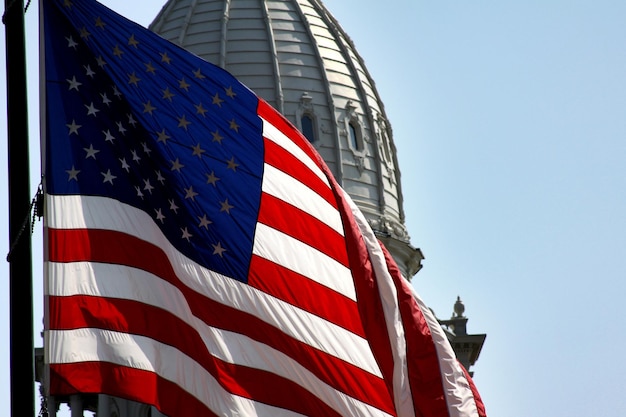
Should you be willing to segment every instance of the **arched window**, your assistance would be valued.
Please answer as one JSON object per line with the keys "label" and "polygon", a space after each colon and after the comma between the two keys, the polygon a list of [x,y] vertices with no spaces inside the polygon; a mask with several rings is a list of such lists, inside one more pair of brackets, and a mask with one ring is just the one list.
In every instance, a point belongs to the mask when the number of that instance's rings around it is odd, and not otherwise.
{"label": "arched window", "polygon": [[385,132],[381,132],[381,137],[385,161],[392,162],[392,158],[391,154],[389,141],[387,136]]}
{"label": "arched window", "polygon": [[300,102],[295,114],[295,118],[296,126],[303,134],[311,144],[318,146],[321,138],[319,117],[316,113],[313,103],[313,97],[307,92],[303,92],[300,98]]}
{"label": "arched window", "polygon": [[359,142],[357,132],[357,130],[353,122],[349,122],[348,126],[349,130],[349,138],[352,148],[356,150],[360,150]]}
{"label": "arched window", "polygon": [[314,123],[313,119],[310,114],[304,113],[300,119],[302,132],[309,142],[314,143],[316,139],[315,136]]}

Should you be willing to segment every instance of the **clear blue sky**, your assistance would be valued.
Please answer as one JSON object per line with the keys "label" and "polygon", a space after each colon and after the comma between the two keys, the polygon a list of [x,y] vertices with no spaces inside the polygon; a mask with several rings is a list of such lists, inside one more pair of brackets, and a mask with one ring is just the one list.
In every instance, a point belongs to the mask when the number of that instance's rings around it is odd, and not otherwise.
{"label": "clear blue sky", "polygon": [[[622,306],[626,291],[626,150],[626,2],[604,0],[440,1],[404,0],[383,3],[372,0],[325,0],[326,5],[353,40],[375,81],[393,128],[401,169],[407,222],[413,245],[421,248],[426,256],[423,269],[413,280],[415,287],[440,318],[449,318],[457,295],[465,302],[469,331],[488,335],[474,373],[490,417],[622,417],[626,408],[626,361],[622,360],[626,336]],[[9,415],[9,346],[7,232],[0,244],[0,415]],[[38,180],[37,5],[34,1],[26,15],[29,64],[33,194]],[[161,8],[163,1],[106,0],[105,5],[146,26]],[[2,52],[0,76],[0,172],[7,173],[5,64]],[[34,238],[35,301],[41,300],[41,223],[37,223]],[[0,230],[8,230],[6,174],[0,173]],[[35,341],[40,345],[41,305],[35,305]],[[4,49],[4,28],[0,36]]]}

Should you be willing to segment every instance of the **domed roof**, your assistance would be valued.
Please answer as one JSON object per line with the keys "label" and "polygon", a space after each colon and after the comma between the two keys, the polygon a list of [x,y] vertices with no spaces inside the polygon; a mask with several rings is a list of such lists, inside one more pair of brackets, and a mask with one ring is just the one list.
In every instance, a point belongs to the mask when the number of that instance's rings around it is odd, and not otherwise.
{"label": "domed roof", "polygon": [[223,67],[283,114],[307,136],[327,163],[337,180],[360,208],[379,237],[389,249],[406,277],[410,277],[420,268],[421,252],[411,246],[405,223],[400,175],[392,133],[383,105],[371,76],[349,37],[319,0],[252,1],[248,0],[169,0],[150,26],[152,30],[210,62]]}

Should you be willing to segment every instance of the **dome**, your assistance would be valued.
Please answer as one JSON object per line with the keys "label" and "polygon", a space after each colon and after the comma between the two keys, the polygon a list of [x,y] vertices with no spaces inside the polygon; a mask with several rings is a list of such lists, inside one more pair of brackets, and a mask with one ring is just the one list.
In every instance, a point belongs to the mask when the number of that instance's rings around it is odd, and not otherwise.
{"label": "dome", "polygon": [[325,160],[338,182],[350,195],[393,256],[405,277],[409,278],[419,270],[423,257],[420,250],[413,247],[406,229],[399,169],[391,127],[375,85],[352,41],[319,0],[169,0],[152,23],[150,29],[208,61],[226,69],[285,116],[304,133]]}

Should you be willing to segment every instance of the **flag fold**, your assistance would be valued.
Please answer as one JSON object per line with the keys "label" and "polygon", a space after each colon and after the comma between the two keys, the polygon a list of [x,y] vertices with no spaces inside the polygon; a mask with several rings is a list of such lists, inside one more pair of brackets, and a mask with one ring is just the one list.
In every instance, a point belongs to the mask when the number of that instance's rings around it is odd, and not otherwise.
{"label": "flag fold", "polygon": [[291,123],[231,75],[91,0],[42,0],[42,148],[45,200],[45,356],[48,394],[102,393],[153,405],[168,416],[204,415],[227,416],[485,416],[484,408],[434,317],[405,279],[348,195],[340,188],[320,156]]}

